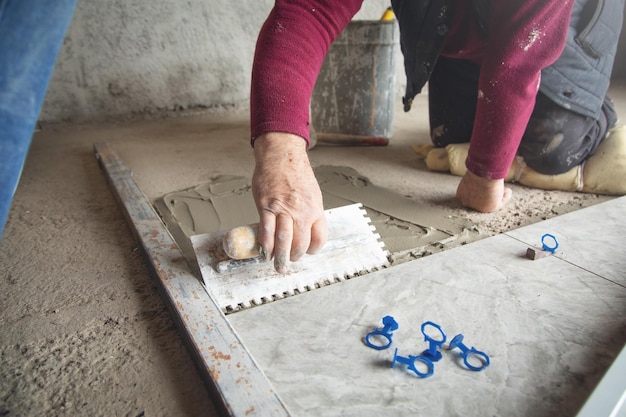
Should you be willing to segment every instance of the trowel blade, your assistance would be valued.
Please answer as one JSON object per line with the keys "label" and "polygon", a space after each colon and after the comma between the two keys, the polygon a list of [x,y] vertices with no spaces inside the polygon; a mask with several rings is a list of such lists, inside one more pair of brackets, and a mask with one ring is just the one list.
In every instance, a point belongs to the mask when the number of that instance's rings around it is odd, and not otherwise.
{"label": "trowel blade", "polygon": [[218,265],[228,259],[222,247],[222,239],[226,231],[222,231],[192,236],[191,240],[199,265],[204,285],[225,312],[232,312],[269,302],[331,284],[388,266],[388,254],[380,238],[361,204],[354,204],[325,211],[329,230],[329,239],[321,251],[313,255],[305,255],[297,262],[291,262],[288,274],[279,274],[274,269],[273,262],[256,262],[244,264],[224,272],[219,272]]}

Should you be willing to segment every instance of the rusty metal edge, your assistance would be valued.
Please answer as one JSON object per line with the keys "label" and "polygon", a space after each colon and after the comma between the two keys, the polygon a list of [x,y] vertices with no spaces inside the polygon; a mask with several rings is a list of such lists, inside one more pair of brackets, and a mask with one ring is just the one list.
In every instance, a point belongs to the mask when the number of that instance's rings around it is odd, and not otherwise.
{"label": "rusty metal edge", "polygon": [[234,417],[247,416],[290,416],[290,413],[221,310],[192,271],[179,248],[147,198],[136,183],[132,173],[107,143],[98,143],[93,146],[96,157],[104,171],[117,199],[122,205],[126,219],[145,255],[162,293],[172,312],[173,317],[183,332],[188,346],[205,381],[214,394],[214,401],[225,415]]}

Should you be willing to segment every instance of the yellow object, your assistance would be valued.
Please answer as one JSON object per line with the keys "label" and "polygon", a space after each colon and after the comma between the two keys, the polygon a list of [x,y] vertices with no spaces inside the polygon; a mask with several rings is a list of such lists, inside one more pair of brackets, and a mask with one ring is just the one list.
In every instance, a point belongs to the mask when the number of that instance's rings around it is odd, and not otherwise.
{"label": "yellow object", "polygon": [[380,21],[392,21],[395,17],[394,13],[391,7],[388,7],[383,14],[380,19]]}
{"label": "yellow object", "polygon": [[428,153],[425,158],[425,162],[427,166],[430,170],[435,171],[443,172],[450,171],[450,166],[447,149],[445,148],[432,148]]}
{"label": "yellow object", "polygon": [[226,254],[232,259],[240,260],[252,258],[260,256],[261,253],[258,241],[258,225],[253,225],[251,226],[241,226],[230,230],[223,236],[223,248]]}
{"label": "yellow object", "polygon": [[465,161],[466,161],[469,149],[469,143],[463,143],[461,144],[455,144],[447,145],[445,149],[447,150],[450,167],[450,172],[455,175],[460,176],[464,176],[467,170],[466,168]]}
{"label": "yellow object", "polygon": [[526,166],[520,157],[520,161],[523,165],[519,172],[518,177],[514,181],[523,185],[534,188],[548,190],[573,191],[582,191],[582,172],[581,165],[575,166],[568,171],[557,175],[542,174]]}
{"label": "yellow object", "polygon": [[596,150],[594,154],[585,161],[583,169],[583,174],[584,180],[583,191],[588,192],[617,195],[622,195],[626,194],[626,126],[622,125],[611,130],[607,138],[602,141]]}
{"label": "yellow object", "polygon": [[[564,173],[556,175],[548,175],[539,173],[526,165],[522,157],[516,157],[505,179],[506,182],[515,182],[530,187],[549,190],[574,191],[614,195],[626,195],[626,126],[622,125],[613,129],[598,147],[595,153],[582,164],[571,169]],[[466,171],[465,162],[469,148],[469,143],[448,145],[444,148],[434,148],[429,145],[413,145],[414,151],[418,154],[424,156],[427,167],[432,171],[449,172],[457,176],[463,176]]]}
{"label": "yellow object", "polygon": [[425,158],[428,154],[434,147],[434,145],[430,144],[413,144],[412,147],[415,153],[419,154],[420,155]]}

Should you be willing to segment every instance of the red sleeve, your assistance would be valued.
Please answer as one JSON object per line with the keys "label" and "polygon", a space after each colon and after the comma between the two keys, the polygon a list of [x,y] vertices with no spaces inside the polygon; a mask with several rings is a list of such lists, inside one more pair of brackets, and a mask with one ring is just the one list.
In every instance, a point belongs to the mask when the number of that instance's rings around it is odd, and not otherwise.
{"label": "red sleeve", "polygon": [[505,177],[514,158],[533,109],[539,85],[541,70],[556,61],[564,47],[574,0],[509,0],[491,2],[488,39],[481,65],[477,110],[466,167],[472,172],[484,178],[499,179]]}
{"label": "red sleeve", "polygon": [[274,7],[262,28],[257,42],[252,73],[251,98],[250,106],[251,116],[251,140],[266,132],[288,132],[309,139],[309,108],[310,98],[321,66],[330,45],[361,7],[362,0],[276,0]]}

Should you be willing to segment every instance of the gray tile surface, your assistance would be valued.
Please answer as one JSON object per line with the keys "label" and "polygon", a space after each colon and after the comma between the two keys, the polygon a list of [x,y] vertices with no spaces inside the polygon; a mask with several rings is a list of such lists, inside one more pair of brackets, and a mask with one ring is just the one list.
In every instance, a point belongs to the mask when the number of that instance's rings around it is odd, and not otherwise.
{"label": "gray tile surface", "polygon": [[[581,407],[626,341],[626,288],[615,282],[624,282],[623,250],[625,221],[621,216],[626,200],[622,198],[525,228],[360,277],[338,284],[230,315],[229,319],[294,416],[493,416],[572,416]],[[434,364],[434,376],[421,380],[402,367],[390,368],[394,347],[402,356],[417,355],[427,347],[419,328],[425,320],[439,323],[449,339],[458,333],[464,333],[466,343],[490,355],[491,365],[479,373],[463,368],[456,350],[444,350],[442,360]],[[364,345],[363,338],[369,331],[382,326],[381,317],[392,314],[399,324],[390,350],[376,351]],[[560,244],[557,255],[532,262],[524,256],[528,244],[540,245],[541,234],[554,233]],[[601,267],[593,260],[607,260]]]}
{"label": "gray tile surface", "polygon": [[[550,233],[558,239],[559,246],[555,252],[555,256],[572,263],[626,287],[626,198],[620,198],[557,217],[545,222],[538,223],[506,233],[528,244],[541,247],[541,237],[546,233]],[[553,245],[549,239],[548,244]]]}

